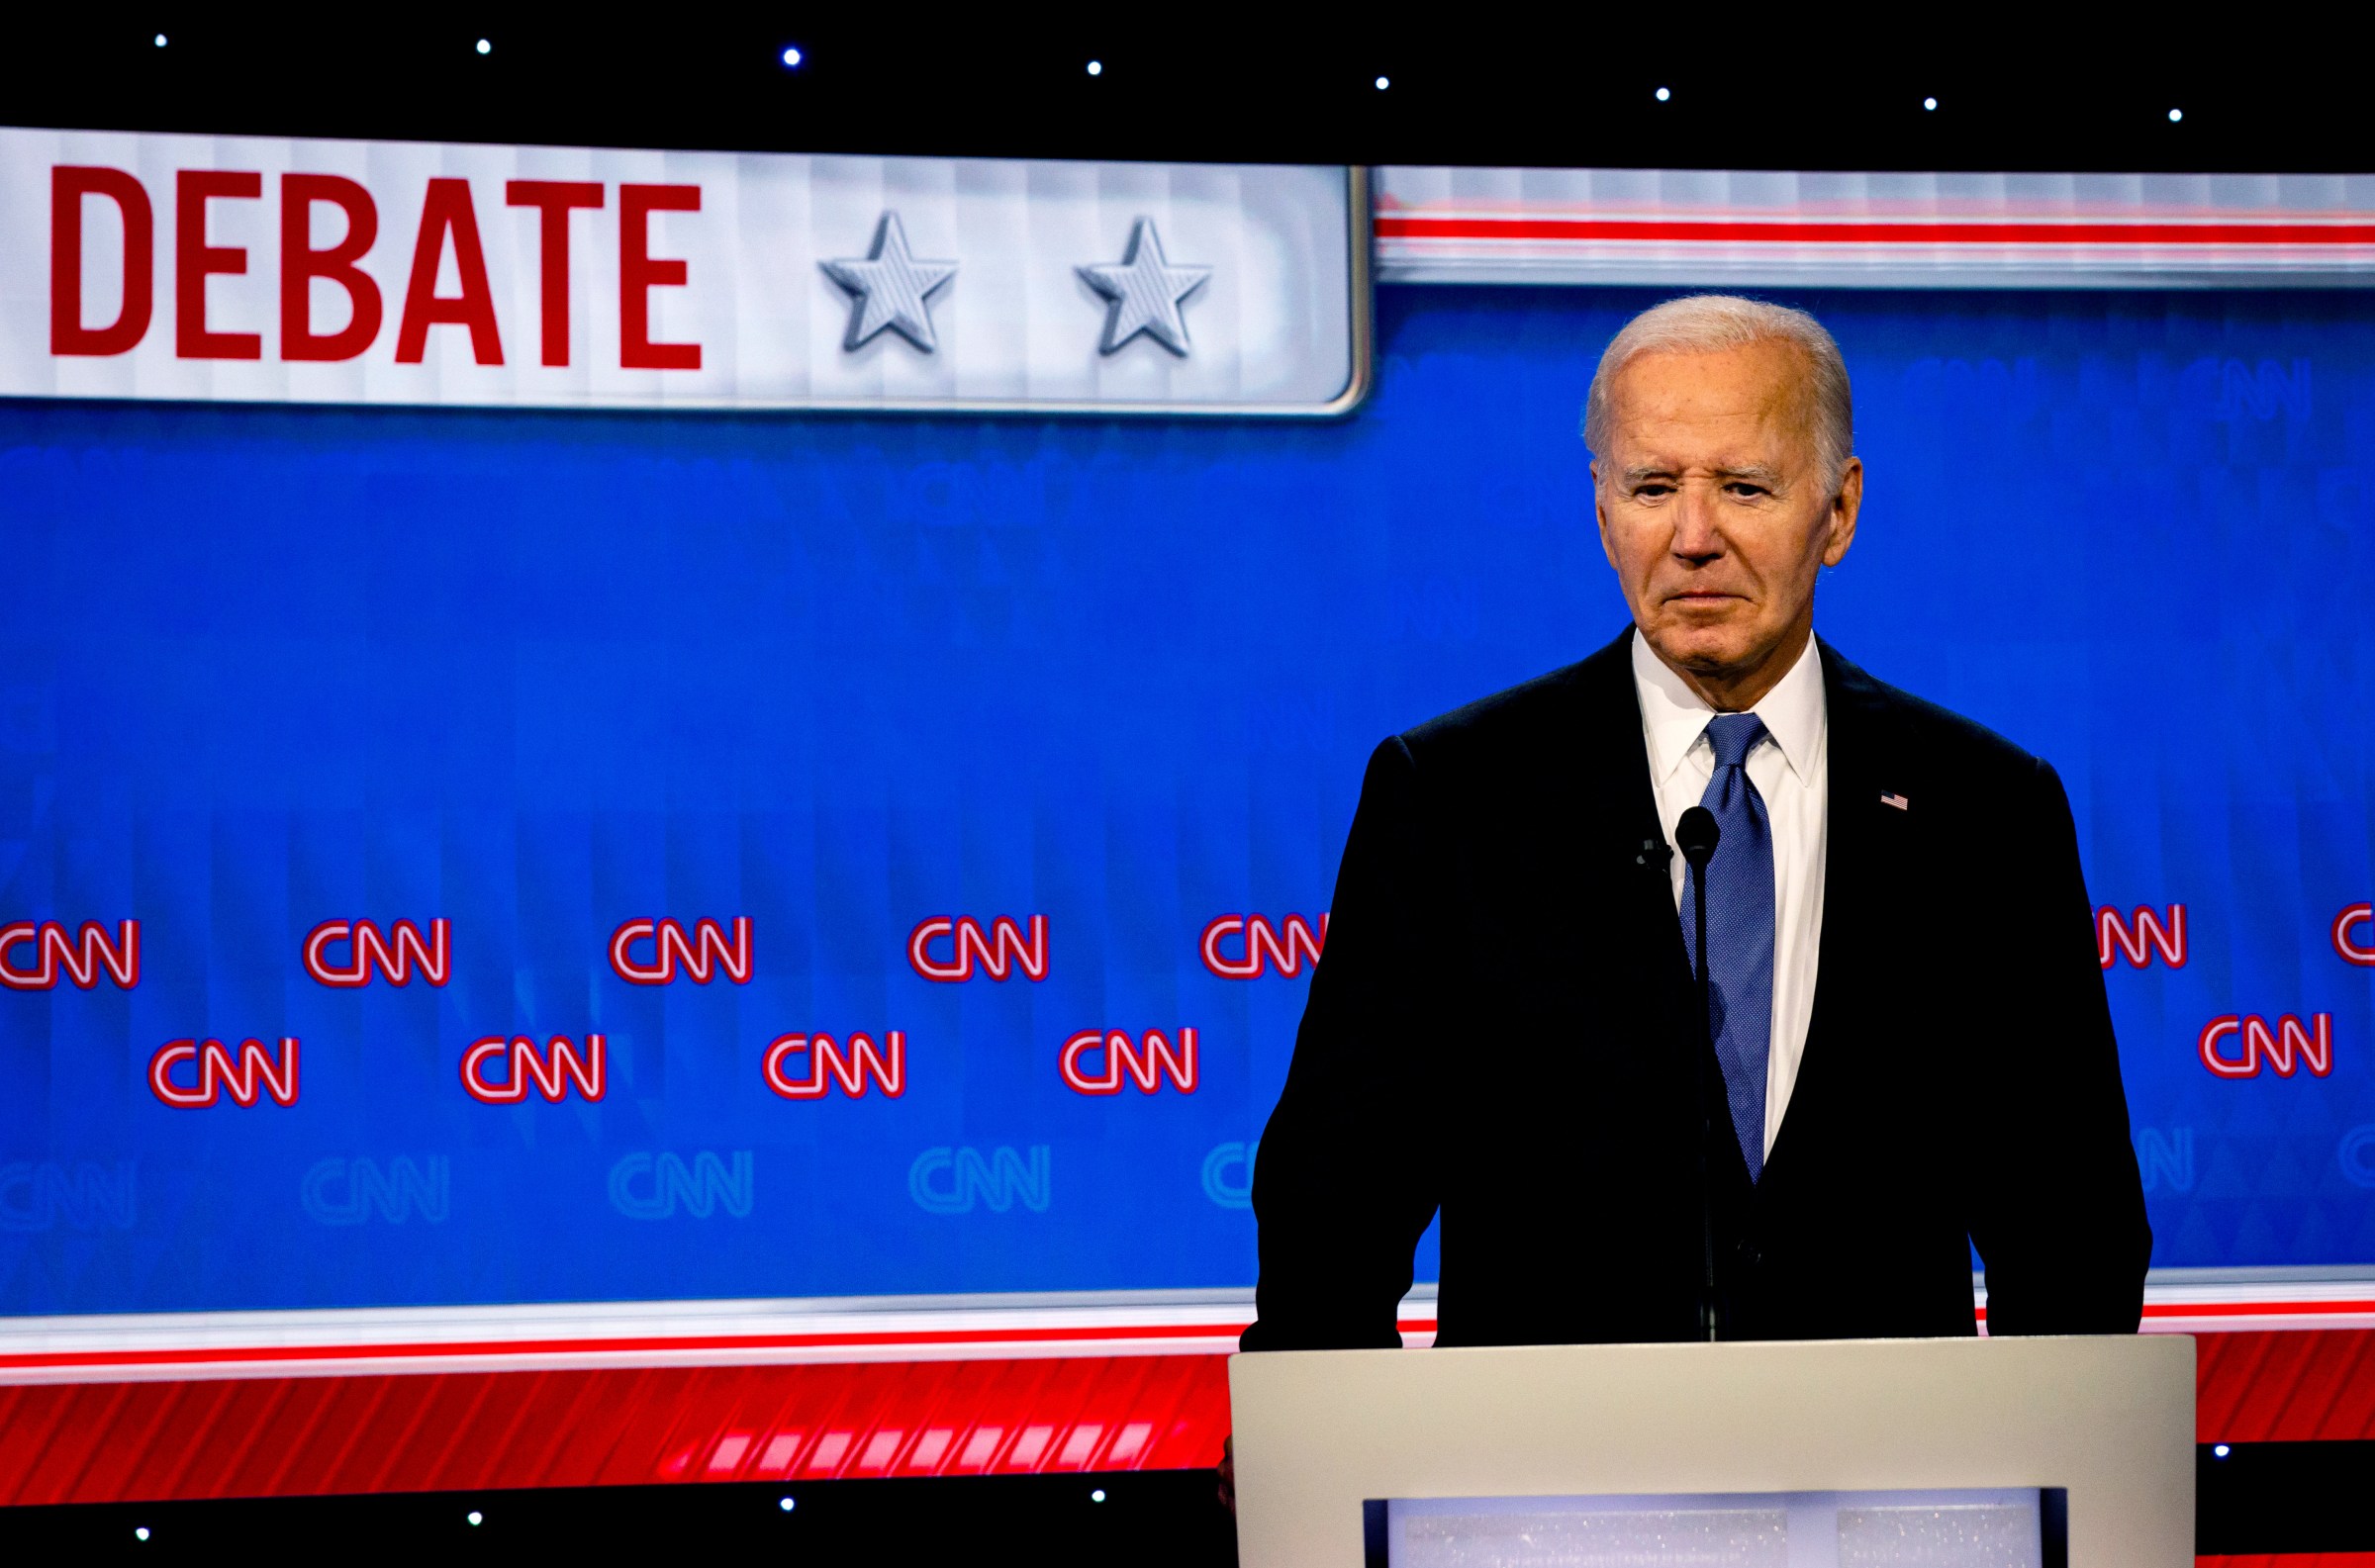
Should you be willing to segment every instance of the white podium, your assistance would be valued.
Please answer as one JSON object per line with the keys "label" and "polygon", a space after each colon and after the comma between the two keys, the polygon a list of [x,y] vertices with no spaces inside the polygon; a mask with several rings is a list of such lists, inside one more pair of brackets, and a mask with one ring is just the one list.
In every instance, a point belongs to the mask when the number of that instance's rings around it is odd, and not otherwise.
{"label": "white podium", "polygon": [[2190,1337],[2156,1337],[1718,1343],[1237,1354],[1230,1362],[1240,1552],[1245,1568],[1651,1568],[1663,1562],[1705,1568],[2192,1568],[2194,1529],[2195,1350]]}

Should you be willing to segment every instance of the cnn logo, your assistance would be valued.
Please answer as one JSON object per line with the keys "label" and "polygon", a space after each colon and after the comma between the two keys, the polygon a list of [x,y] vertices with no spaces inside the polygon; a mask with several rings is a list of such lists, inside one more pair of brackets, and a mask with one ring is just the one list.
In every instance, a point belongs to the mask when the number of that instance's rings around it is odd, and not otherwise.
{"label": "cnn logo", "polygon": [[2304,1063],[2314,1077],[2328,1077],[2332,1067],[2331,1014],[2318,1012],[2306,1028],[2295,1015],[2283,1014],[2274,1029],[2259,1015],[2228,1015],[2211,1021],[2200,1034],[2198,1048],[2201,1061],[2212,1073],[2224,1078],[2257,1077],[2264,1066],[2289,1079]]}
{"label": "cnn logo", "polygon": [[1001,982],[1017,969],[1034,982],[1045,979],[1048,969],[1048,922],[1045,915],[1028,916],[1028,933],[1010,917],[996,916],[988,933],[971,917],[944,917],[923,921],[911,932],[908,947],[909,965],[920,976],[940,982],[961,982],[981,971]]}
{"label": "cnn logo", "polygon": [[2186,905],[2179,903],[2167,906],[2165,913],[2138,904],[2127,918],[2116,907],[2106,906],[2095,911],[2100,966],[2108,970],[2121,957],[2134,968],[2146,968],[2155,955],[2170,968],[2184,968],[2187,959]]}
{"label": "cnn logo", "polygon": [[2375,904],[2362,902],[2345,907],[2337,916],[2331,928],[2331,943],[2338,956],[2346,963],[2356,967],[2375,967]]}
{"label": "cnn logo", "polygon": [[[730,937],[714,919],[698,920],[690,937],[682,923],[671,919],[628,920],[615,931],[610,944],[610,960],[615,972],[632,984],[653,985],[671,984],[681,970],[697,983],[709,984],[719,970],[738,985],[748,981],[751,970],[751,920],[747,917],[733,917]],[[649,943],[648,960],[637,952],[637,944]]]}
{"label": "cnn logo", "polygon": [[1135,1043],[1127,1033],[1117,1030],[1085,1030],[1069,1038],[1060,1058],[1060,1072],[1067,1085],[1083,1095],[1103,1096],[1117,1094],[1126,1078],[1143,1093],[1156,1093],[1166,1075],[1181,1093],[1193,1093],[1197,1083],[1197,1034],[1193,1026],[1178,1030],[1178,1048],[1160,1031],[1149,1030]]}
{"label": "cnn logo", "polygon": [[763,1072],[769,1087],[780,1097],[796,1100],[824,1099],[836,1086],[845,1097],[864,1098],[872,1084],[888,1098],[900,1098],[905,1087],[905,1038],[902,1030],[887,1030],[881,1048],[866,1034],[849,1034],[846,1048],[829,1035],[787,1034],[772,1042],[764,1060]]}
{"label": "cnn logo", "polygon": [[603,1034],[589,1034],[582,1050],[566,1036],[554,1036],[540,1049],[529,1037],[488,1037],[473,1043],[462,1058],[459,1071],[464,1088],[474,1100],[487,1104],[512,1104],[523,1102],[531,1086],[547,1103],[557,1103],[569,1095],[572,1084],[580,1098],[599,1103],[606,1093],[607,1043]]}
{"label": "cnn logo", "polygon": [[1199,946],[1202,963],[1209,971],[1224,978],[1251,979],[1272,971],[1290,978],[1299,974],[1306,961],[1315,968],[1322,954],[1329,916],[1323,911],[1315,926],[1299,915],[1289,914],[1277,924],[1262,915],[1224,915],[1211,921],[1202,932]]}
{"label": "cnn logo", "polygon": [[1029,1146],[1026,1155],[1010,1147],[999,1146],[987,1155],[973,1147],[943,1146],[923,1151],[911,1164],[908,1177],[910,1196],[917,1206],[932,1214],[955,1215],[974,1212],[978,1202],[996,1213],[1007,1213],[1017,1202],[1029,1213],[1045,1213],[1051,1202],[1051,1149],[1045,1145]]}
{"label": "cnn logo", "polygon": [[[0,927],[0,986],[16,990],[52,989],[63,977],[84,991],[95,988],[103,971],[120,988],[134,988],[140,977],[140,922],[128,919],[119,924],[116,940],[110,944],[105,927],[95,922],[84,922],[73,936],[59,921],[16,922]],[[34,962],[28,968],[12,955],[31,947]]]}
{"label": "cnn logo", "polygon": [[[418,925],[409,920],[398,920],[385,931],[372,922],[333,920],[321,923],[308,934],[301,957],[307,973],[321,984],[343,989],[367,985],[376,973],[393,986],[409,986],[416,969],[430,986],[445,986],[450,972],[450,922],[444,918],[434,918],[426,939]],[[332,950],[343,945],[342,955]]]}
{"label": "cnn logo", "polygon": [[181,1040],[168,1043],[153,1056],[148,1067],[148,1083],[155,1098],[176,1109],[213,1107],[226,1090],[240,1107],[253,1107],[267,1094],[276,1105],[291,1106],[299,1099],[299,1040],[284,1036],[276,1053],[254,1039],[243,1040],[236,1057],[218,1039]]}

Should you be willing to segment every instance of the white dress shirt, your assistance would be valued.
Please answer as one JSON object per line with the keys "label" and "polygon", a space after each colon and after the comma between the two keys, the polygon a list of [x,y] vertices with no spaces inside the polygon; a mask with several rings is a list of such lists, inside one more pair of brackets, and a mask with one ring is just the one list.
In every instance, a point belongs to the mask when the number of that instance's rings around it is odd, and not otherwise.
{"label": "white dress shirt", "polygon": [[[1766,805],[1773,844],[1776,932],[1764,1135],[1767,1155],[1781,1125],[1804,1052],[1816,986],[1823,912],[1827,827],[1827,704],[1819,656],[1811,638],[1801,656],[1779,683],[1750,709],[1763,721],[1767,734],[1746,758],[1746,772]],[[1683,812],[1700,802],[1713,774],[1713,749],[1704,731],[1715,710],[1658,658],[1637,630],[1632,640],[1632,662],[1659,820],[1669,844]],[[1681,910],[1687,864],[1677,850],[1668,863],[1677,915]]]}

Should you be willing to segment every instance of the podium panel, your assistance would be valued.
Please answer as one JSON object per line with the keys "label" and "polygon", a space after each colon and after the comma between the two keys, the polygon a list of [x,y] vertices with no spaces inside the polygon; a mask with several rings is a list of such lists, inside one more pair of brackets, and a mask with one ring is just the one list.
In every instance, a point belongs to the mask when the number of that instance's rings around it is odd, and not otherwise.
{"label": "podium panel", "polygon": [[1241,1562],[1264,1565],[1459,1565],[1463,1568],[1652,1568],[1656,1565],[1906,1568],[2191,1568],[2194,1530],[2194,1346],[2190,1337],[2140,1337],[1563,1346],[1240,1354],[1230,1361]]}

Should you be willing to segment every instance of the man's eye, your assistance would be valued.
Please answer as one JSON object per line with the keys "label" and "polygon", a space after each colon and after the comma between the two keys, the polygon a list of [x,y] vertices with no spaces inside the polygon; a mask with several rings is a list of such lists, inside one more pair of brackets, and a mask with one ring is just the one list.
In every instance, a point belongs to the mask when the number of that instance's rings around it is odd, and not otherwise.
{"label": "man's eye", "polygon": [[1662,483],[1653,483],[1638,486],[1633,494],[1639,499],[1661,499],[1672,493],[1672,486]]}
{"label": "man's eye", "polygon": [[1726,487],[1727,491],[1736,496],[1750,498],[1762,497],[1771,494],[1766,487],[1746,482],[1734,482]]}

